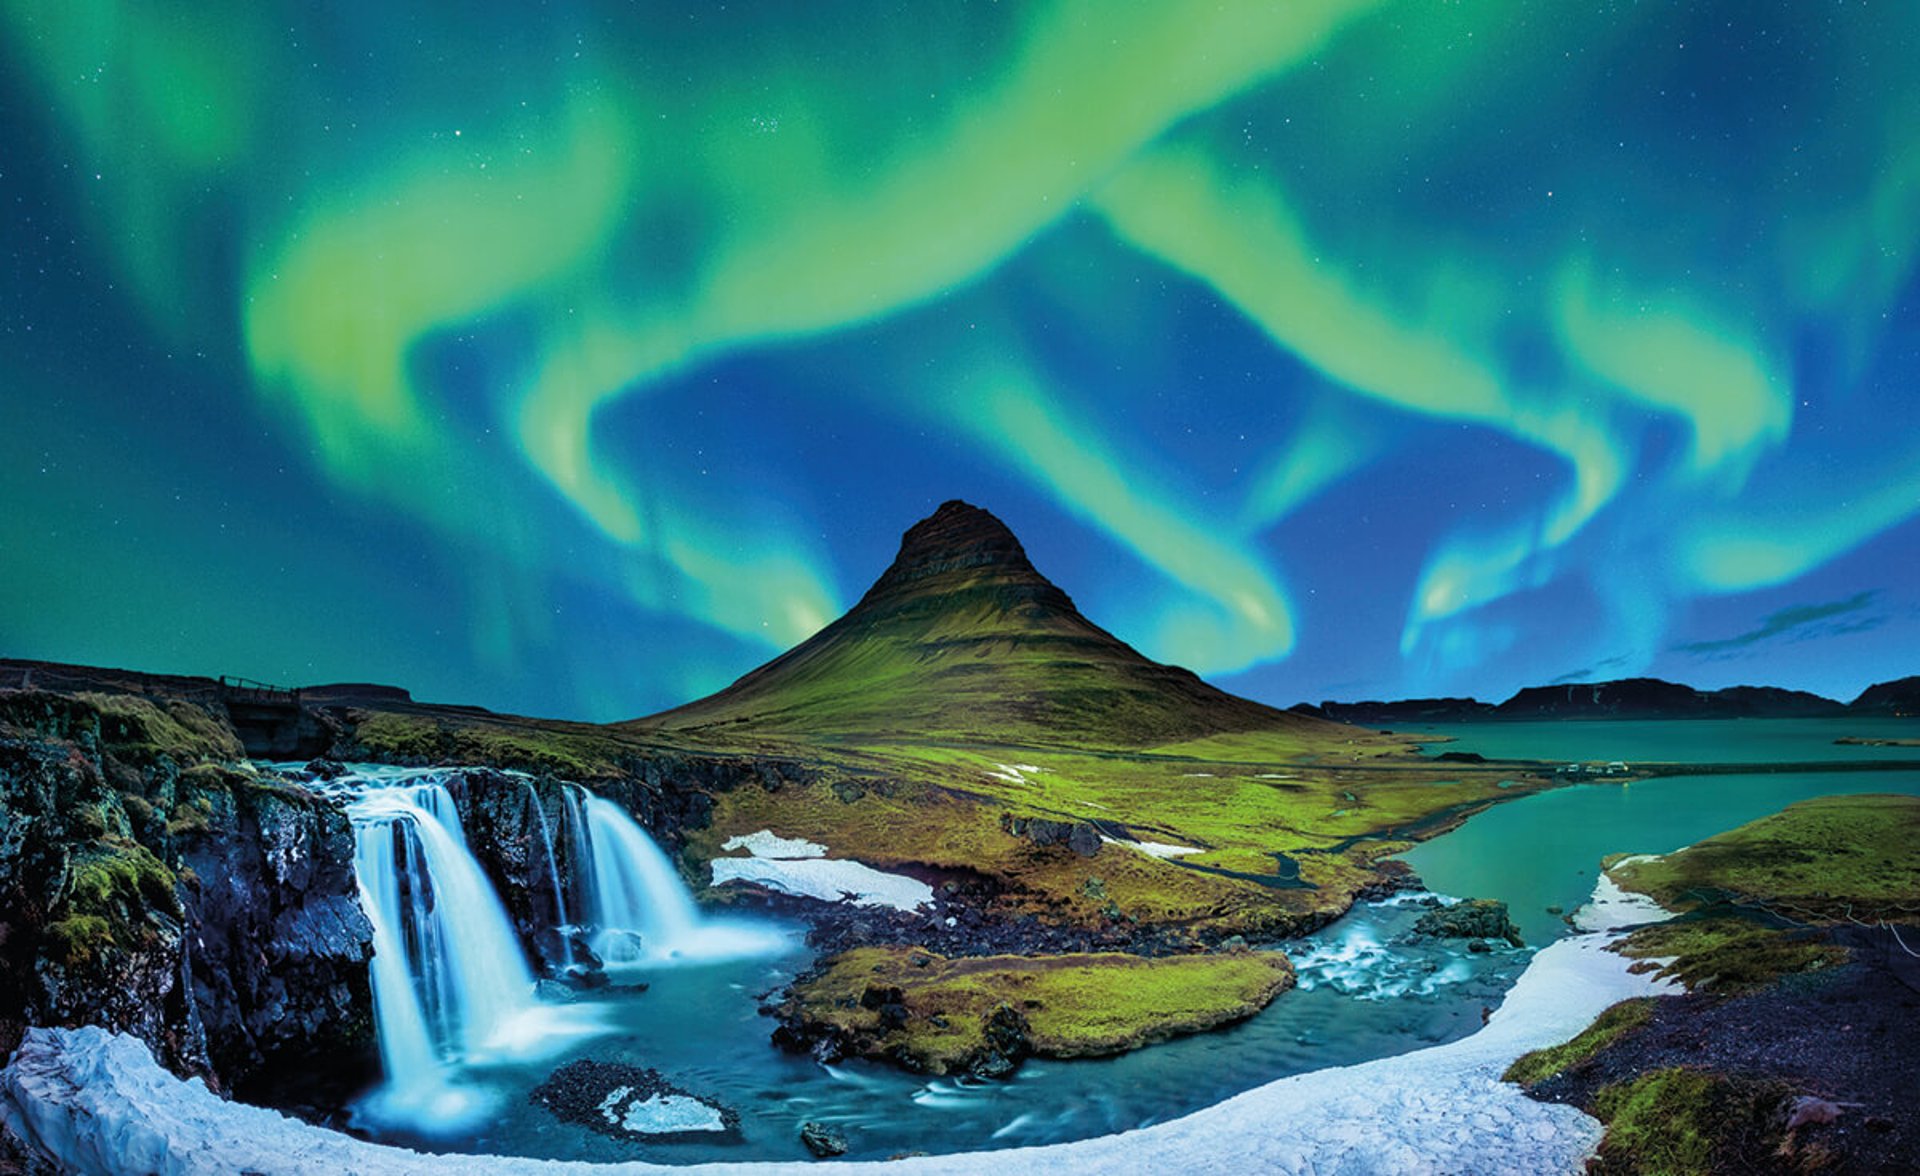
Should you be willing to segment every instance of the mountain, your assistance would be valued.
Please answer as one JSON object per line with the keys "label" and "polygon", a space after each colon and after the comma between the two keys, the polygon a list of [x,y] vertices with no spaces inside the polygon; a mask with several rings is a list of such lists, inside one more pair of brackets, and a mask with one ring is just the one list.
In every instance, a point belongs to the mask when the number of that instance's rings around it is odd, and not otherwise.
{"label": "mountain", "polygon": [[1912,676],[1870,686],[1849,705],[1850,713],[1862,715],[1904,717],[1920,717],[1920,676]]}
{"label": "mountain", "polygon": [[1839,717],[1852,714],[1920,715],[1920,676],[1873,686],[1851,705],[1808,692],[1775,687],[1737,686],[1708,691],[1655,678],[1634,678],[1595,683],[1559,684],[1524,688],[1498,705],[1471,698],[1435,698],[1382,701],[1299,703],[1289,709],[1294,713],[1362,726],[1432,723],[1462,723],[1505,720],[1803,718]]}
{"label": "mountain", "polygon": [[1624,719],[1832,717],[1845,713],[1844,704],[1811,693],[1768,687],[1737,686],[1709,692],[1655,678],[1632,678],[1599,683],[1531,687],[1522,690],[1496,708],[1492,717],[1500,719],[1569,719],[1592,718]]}
{"label": "mountain", "polygon": [[717,694],[624,726],[713,736],[766,735],[843,740],[851,738],[1143,747],[1226,733],[1273,729],[1334,736],[1341,728],[1224,693],[1185,669],[1154,662],[1084,617],[1068,596],[1035,569],[1012,531],[990,513],[956,499],[906,531],[895,560],[850,611],[805,642],[747,674]]}

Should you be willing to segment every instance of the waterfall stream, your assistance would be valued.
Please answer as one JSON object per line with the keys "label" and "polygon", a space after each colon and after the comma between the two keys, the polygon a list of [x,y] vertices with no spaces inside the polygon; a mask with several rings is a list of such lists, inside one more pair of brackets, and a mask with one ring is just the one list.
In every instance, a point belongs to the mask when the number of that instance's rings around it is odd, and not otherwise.
{"label": "waterfall stream", "polygon": [[[362,1107],[378,1121],[427,1133],[460,1130],[493,1108],[484,1083],[469,1080],[469,1070],[554,1056],[585,1037],[612,1029],[602,1004],[541,1001],[532,968],[503,903],[470,844],[449,785],[459,769],[395,769],[368,765],[327,784],[346,797],[355,837],[355,869],[363,907],[373,927],[372,988],[385,1083]],[[575,785],[564,786],[563,827],[571,885],[560,869],[553,829],[531,780],[522,776],[528,813],[528,869],[545,874],[553,892],[553,916],[563,944],[563,974],[576,966],[568,913],[588,924],[594,949],[611,971],[660,966],[679,960],[715,960],[779,949],[780,935],[753,925],[705,920],[671,861],[624,809]]]}
{"label": "waterfall stream", "polygon": [[561,969],[563,973],[571,973],[577,962],[570,930],[571,925],[565,887],[562,881],[556,858],[551,825],[532,780],[524,780],[527,803],[538,822],[545,865],[554,905],[554,926],[560,931]]}
{"label": "waterfall stream", "polygon": [[608,800],[588,794],[583,805],[591,853],[593,949],[607,965],[622,966],[671,957],[693,945],[702,922],[689,889],[665,854],[625,811]]}

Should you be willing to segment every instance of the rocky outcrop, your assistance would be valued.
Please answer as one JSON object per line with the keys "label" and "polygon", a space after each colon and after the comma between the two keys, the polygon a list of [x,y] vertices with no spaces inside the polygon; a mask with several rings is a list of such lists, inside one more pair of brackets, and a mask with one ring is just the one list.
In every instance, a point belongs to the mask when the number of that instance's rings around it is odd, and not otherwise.
{"label": "rocky outcrop", "polygon": [[372,1064],[368,926],[358,910],[348,821],[334,802],[227,765],[239,748],[221,712],[195,704],[130,696],[60,695],[31,691],[0,691],[0,1051],[11,1050],[27,1025],[99,1025],[138,1036],[175,1073],[202,1075],[218,1089],[246,1089],[273,1073]]}
{"label": "rocky outcrop", "polygon": [[673,1085],[656,1070],[618,1063],[578,1060],[560,1067],[528,1095],[531,1101],[551,1111],[556,1117],[617,1139],[665,1142],[683,1139],[737,1138],[740,1120],[737,1111]]}
{"label": "rocky outcrop", "polygon": [[1082,857],[1093,857],[1099,853],[1103,843],[1100,828],[1089,822],[1076,822],[1003,814],[1001,820],[1001,828],[1011,835],[1023,838],[1040,847],[1063,846]]}
{"label": "rocky outcrop", "polygon": [[1507,905],[1503,902],[1484,899],[1471,899],[1430,910],[1419,917],[1414,928],[1414,933],[1438,938],[1460,938],[1478,941],[1503,940],[1515,947],[1524,946],[1519,931],[1510,918]]}
{"label": "rocky outcrop", "polygon": [[181,891],[191,936],[183,958],[190,981],[190,1011],[204,1032],[211,1071],[242,1090],[271,1067],[347,1064],[363,1071],[371,1064],[372,1023],[367,973],[372,929],[361,909],[352,865],[355,842],[346,816],[338,806],[299,789],[259,782],[239,773],[202,769],[198,797],[205,802],[205,827],[181,834],[174,848],[184,881]]}

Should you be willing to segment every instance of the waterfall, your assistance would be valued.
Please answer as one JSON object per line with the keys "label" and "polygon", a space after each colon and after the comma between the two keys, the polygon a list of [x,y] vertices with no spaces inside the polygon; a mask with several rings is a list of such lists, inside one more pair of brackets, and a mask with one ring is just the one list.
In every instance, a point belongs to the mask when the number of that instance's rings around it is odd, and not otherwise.
{"label": "waterfall", "polygon": [[679,961],[706,961],[770,953],[783,947],[785,937],[764,925],[703,918],[688,887],[664,852],[621,806],[576,787],[568,788],[568,815],[575,870],[583,882],[594,951],[611,969]]}
{"label": "waterfall", "polygon": [[563,971],[571,970],[576,964],[566,898],[555,854],[551,827],[543,805],[531,780],[524,780],[527,802],[538,821],[545,861],[554,904],[555,926],[559,932]]}
{"label": "waterfall", "polygon": [[499,899],[467,846],[445,784],[434,781],[367,792],[351,806],[356,836],[356,865],[366,909],[376,933],[375,1006],[389,1079],[402,1085],[420,1076],[422,1064],[483,1059],[500,1052],[516,1023],[536,1007],[533,976]]}
{"label": "waterfall", "polygon": [[[469,843],[447,783],[449,770],[367,766],[326,785],[345,798],[355,837],[354,865],[363,909],[373,927],[372,982],[377,1033],[386,1082],[360,1108],[374,1118],[429,1133],[463,1129],[493,1111],[494,1095],[472,1068],[553,1055],[582,1037],[612,1029],[604,1005],[541,1002],[532,970],[503,904]],[[665,855],[623,810],[573,784],[563,790],[567,872],[561,871],[551,823],[531,783],[521,778],[536,815],[560,933],[569,938],[568,914],[591,924],[602,960],[615,967],[689,959],[713,960],[776,950],[785,938],[768,928],[702,920],[690,892]]]}
{"label": "waterfall", "polygon": [[591,864],[592,860],[591,835],[584,809],[584,802],[590,795],[582,786],[567,783],[562,789],[564,826],[567,838],[569,872],[572,883],[573,911],[586,913],[590,920],[595,909]]}
{"label": "waterfall", "polygon": [[668,958],[691,943],[700,925],[700,916],[688,886],[653,840],[619,805],[590,794],[583,802],[590,850],[595,950],[608,965],[636,964],[650,958]]}
{"label": "waterfall", "polygon": [[371,775],[354,782],[365,787],[347,806],[355,837],[355,868],[363,908],[373,926],[372,982],[377,1033],[386,1082],[366,1107],[375,1116],[425,1131],[450,1130],[489,1111],[490,1096],[460,1078],[465,1067],[550,1054],[573,1039],[605,1028],[591,1008],[544,1005],[537,999],[533,974],[500,899],[468,846],[453,800],[440,773],[419,773],[405,776]]}

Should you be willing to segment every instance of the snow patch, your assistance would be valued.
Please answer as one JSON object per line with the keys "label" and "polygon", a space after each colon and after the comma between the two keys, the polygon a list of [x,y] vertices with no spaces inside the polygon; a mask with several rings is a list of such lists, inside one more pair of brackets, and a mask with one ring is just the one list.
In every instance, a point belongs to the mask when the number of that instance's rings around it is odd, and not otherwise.
{"label": "snow patch", "polygon": [[1104,843],[1121,845],[1158,859],[1169,859],[1182,856],[1207,852],[1204,848],[1153,842],[1118,839],[1102,835],[1101,839]]}
{"label": "snow patch", "polygon": [[656,1094],[645,1100],[634,1100],[628,1104],[618,1124],[624,1131],[644,1135],[669,1134],[694,1131],[726,1131],[725,1118],[718,1109],[696,1098],[675,1094]]}
{"label": "snow patch", "polygon": [[[1648,896],[1626,890],[1619,886],[1609,872],[1601,872],[1592,898],[1572,913],[1571,922],[1577,930],[1585,932],[1611,931],[1622,928],[1663,921],[1673,916],[1673,912],[1661,906]],[[1623,859],[1613,868],[1639,861],[1652,860],[1651,854]]]}
{"label": "snow patch", "polygon": [[716,858],[711,862],[713,886],[739,881],[758,884],[787,894],[830,902],[847,901],[863,906],[885,905],[909,912],[933,902],[933,891],[927,883],[901,875],[883,872],[853,860],[798,859],[744,858]]}
{"label": "snow patch", "polygon": [[754,833],[732,837],[722,844],[723,852],[745,848],[752,857],[770,859],[822,858],[827,854],[827,846],[801,838],[784,838],[775,834],[770,830],[764,829]]}
{"label": "snow patch", "polygon": [[1040,766],[1028,764],[1014,764],[996,763],[997,770],[985,773],[991,778],[1014,784],[1029,784],[1035,782],[1028,779],[1029,775],[1043,771]]}

